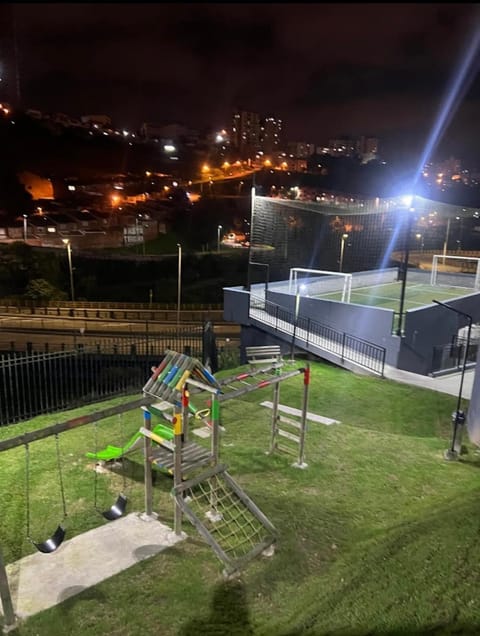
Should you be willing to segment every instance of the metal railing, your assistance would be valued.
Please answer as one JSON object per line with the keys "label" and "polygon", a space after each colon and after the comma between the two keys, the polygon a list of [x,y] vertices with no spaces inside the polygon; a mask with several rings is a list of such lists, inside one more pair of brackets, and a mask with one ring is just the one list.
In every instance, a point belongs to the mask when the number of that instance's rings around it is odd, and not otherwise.
{"label": "metal railing", "polygon": [[292,344],[303,341],[302,346],[307,350],[311,350],[313,346],[335,354],[340,357],[342,361],[349,361],[375,372],[383,377],[385,364],[386,349],[368,341],[338,330],[307,317],[299,315],[295,318],[295,313],[281,306],[266,300],[262,297],[250,296],[249,316],[270,327],[276,331],[291,336]]}

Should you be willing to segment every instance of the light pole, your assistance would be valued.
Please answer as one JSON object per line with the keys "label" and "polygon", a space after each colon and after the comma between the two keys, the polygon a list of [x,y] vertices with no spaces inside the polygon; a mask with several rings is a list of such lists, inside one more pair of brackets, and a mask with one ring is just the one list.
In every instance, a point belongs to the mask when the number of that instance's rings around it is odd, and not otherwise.
{"label": "light pole", "polygon": [[410,207],[409,211],[408,218],[404,250],[404,256],[402,266],[402,275],[399,314],[399,319],[397,331],[397,335],[401,337],[402,333],[403,324],[404,304],[405,300],[406,286],[408,266],[410,246],[410,236],[414,219],[413,214],[415,210],[415,207]]}
{"label": "light pole", "polygon": [[63,243],[66,245],[67,251],[69,269],[70,285],[70,290],[71,300],[73,303],[75,299],[74,296],[74,286],[73,275],[72,258],[71,245],[69,239],[62,239]]}
{"label": "light pole", "polygon": [[221,235],[222,225],[218,225],[217,230],[217,252],[220,252],[220,239]]}
{"label": "light pole", "polygon": [[349,236],[347,233],[343,233],[341,239],[340,257],[339,268],[339,272],[342,272],[343,266],[343,261],[345,244],[346,238],[347,240]]}
{"label": "light pole", "polygon": [[181,294],[181,276],[182,254],[182,249],[181,244],[177,244],[178,252],[178,256],[177,279],[177,337],[178,333],[180,321],[180,316]]}
{"label": "light pole", "polygon": [[[465,417],[464,412],[460,409],[461,405],[464,378],[468,356],[468,352],[470,344],[472,324],[473,320],[472,316],[461,311],[449,305],[433,299],[434,303],[444,307],[454,312],[467,318],[468,322],[467,340],[465,345],[463,359],[461,376],[457,401],[456,411],[452,414],[453,426],[453,432],[451,446],[444,454],[445,459],[450,460],[454,460],[458,458],[459,451],[456,447],[457,443],[457,437],[459,424],[463,424],[465,421]],[[461,449],[461,437],[460,439],[460,451]]]}
{"label": "light pole", "polygon": [[294,319],[292,339],[291,348],[291,361],[294,362],[294,358],[295,342],[297,327],[299,313],[301,292],[305,290],[306,286],[303,284],[297,285],[295,299]]}
{"label": "light pole", "polygon": [[27,214],[23,214],[23,228],[24,240],[26,243],[27,239],[27,218],[28,218]]}

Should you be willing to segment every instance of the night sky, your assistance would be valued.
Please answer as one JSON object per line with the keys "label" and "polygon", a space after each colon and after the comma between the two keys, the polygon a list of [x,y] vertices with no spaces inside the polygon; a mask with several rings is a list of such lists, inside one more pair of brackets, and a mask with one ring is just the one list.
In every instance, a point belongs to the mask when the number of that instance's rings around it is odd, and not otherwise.
{"label": "night sky", "polygon": [[[22,103],[27,107],[72,114],[103,113],[113,115],[115,125],[137,127],[144,121],[167,123],[178,121],[197,128],[210,126],[215,129],[230,125],[232,110],[237,107],[283,118],[287,138],[322,143],[341,134],[363,134],[380,136],[386,150],[394,147],[399,154],[418,148],[426,139],[455,72],[480,21],[474,4],[159,4],[15,4]],[[478,55],[472,73],[474,79],[443,138],[440,151],[469,159],[480,158],[480,82],[477,78]],[[9,72],[4,63],[4,91],[8,86]]]}

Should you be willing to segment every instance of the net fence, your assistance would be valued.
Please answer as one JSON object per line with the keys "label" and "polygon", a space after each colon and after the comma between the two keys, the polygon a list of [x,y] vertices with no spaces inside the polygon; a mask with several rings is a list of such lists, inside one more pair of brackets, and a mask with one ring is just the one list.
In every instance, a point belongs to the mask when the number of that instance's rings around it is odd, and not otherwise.
{"label": "net fence", "polygon": [[260,196],[255,196],[253,200],[248,283],[287,280],[291,268],[303,268],[345,272],[349,273],[398,266],[404,255],[407,237],[412,261],[423,267],[431,268],[431,255],[446,250],[472,249],[480,249],[480,233],[476,229],[480,223],[477,210],[468,209],[458,210],[457,206],[451,206],[425,200],[413,211],[399,203],[391,206],[370,204],[362,207],[356,206],[337,205],[323,201],[303,201]]}

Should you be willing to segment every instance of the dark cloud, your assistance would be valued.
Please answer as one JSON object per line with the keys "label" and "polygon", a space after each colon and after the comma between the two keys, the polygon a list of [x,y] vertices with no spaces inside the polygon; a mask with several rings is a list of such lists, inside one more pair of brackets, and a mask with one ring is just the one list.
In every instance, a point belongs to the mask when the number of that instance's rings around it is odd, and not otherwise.
{"label": "dark cloud", "polygon": [[[400,130],[404,138],[426,136],[471,35],[479,23],[477,5],[445,3],[351,3],[326,4],[280,3],[175,3],[23,4],[15,4],[22,92],[26,105],[50,111],[59,109],[78,116],[87,112],[109,112],[120,125],[138,126],[141,122],[181,120],[193,126],[228,126],[235,106],[278,115],[283,119],[289,137],[321,143],[343,131],[395,137]],[[462,101],[467,108],[459,108],[448,131],[452,138],[472,144],[480,125],[470,116],[472,132],[468,135],[460,118],[480,107],[480,84],[475,76]],[[7,34],[10,19],[5,12],[4,30]],[[0,11],[0,41],[2,30],[2,15]],[[12,86],[12,72],[6,83]]]}

